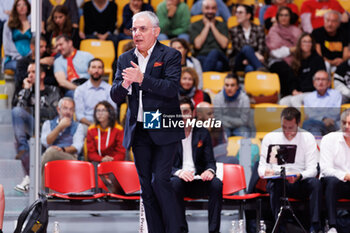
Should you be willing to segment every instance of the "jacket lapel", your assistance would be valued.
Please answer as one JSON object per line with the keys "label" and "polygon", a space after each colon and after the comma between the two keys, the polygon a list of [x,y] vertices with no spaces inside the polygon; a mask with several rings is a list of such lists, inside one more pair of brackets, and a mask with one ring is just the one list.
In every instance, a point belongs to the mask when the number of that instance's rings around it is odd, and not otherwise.
{"label": "jacket lapel", "polygon": [[150,75],[153,69],[154,64],[156,61],[160,61],[162,60],[161,57],[164,50],[164,49],[161,45],[159,41],[157,41],[155,46],[153,50],[150,58],[147,64],[147,66],[145,72],[145,73]]}

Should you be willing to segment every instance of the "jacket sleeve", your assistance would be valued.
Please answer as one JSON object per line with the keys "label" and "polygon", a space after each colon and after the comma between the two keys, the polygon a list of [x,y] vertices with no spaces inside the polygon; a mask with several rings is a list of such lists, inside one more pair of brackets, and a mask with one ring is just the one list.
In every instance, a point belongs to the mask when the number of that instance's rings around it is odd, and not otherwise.
{"label": "jacket sleeve", "polygon": [[95,144],[94,135],[92,130],[88,130],[87,135],[87,145],[88,157],[89,161],[94,161],[101,162],[102,157],[97,153],[97,149]]}

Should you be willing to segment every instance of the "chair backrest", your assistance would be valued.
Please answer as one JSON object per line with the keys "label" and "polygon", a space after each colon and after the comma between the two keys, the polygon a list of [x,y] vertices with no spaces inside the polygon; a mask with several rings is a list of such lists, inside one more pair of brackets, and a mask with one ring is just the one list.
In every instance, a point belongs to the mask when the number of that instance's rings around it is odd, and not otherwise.
{"label": "chair backrest", "polygon": [[106,74],[108,74],[112,73],[112,67],[115,57],[115,52],[114,45],[112,41],[104,41],[96,39],[84,39],[86,40],[82,40],[80,46],[80,50],[90,52],[94,57],[99,58],[104,61],[104,70]]}
{"label": "chair backrest", "polygon": [[121,125],[123,121],[126,117],[127,109],[127,103],[123,103],[120,105],[119,112],[119,121]]}
{"label": "chair backrest", "polygon": [[67,160],[58,160],[56,161],[52,161],[45,164],[45,187],[60,193],[67,193],[74,192],[76,193],[86,191],[95,188],[95,177],[94,168],[92,163],[83,161]]}
{"label": "chair backrest", "polygon": [[131,39],[123,39],[125,40],[121,40],[118,42],[117,57],[118,58],[123,52],[124,46],[131,41],[133,40]]}
{"label": "chair backrest", "polygon": [[345,10],[349,12],[350,10],[350,1],[348,0],[338,0],[338,1],[342,6]]}
{"label": "chair backrest", "polygon": [[160,3],[164,1],[165,0],[151,0],[151,5],[156,13],[157,9],[157,8]]}
{"label": "chair backrest", "polygon": [[202,77],[203,75],[203,90],[209,89],[210,90],[216,94],[217,93],[223,89],[224,84],[224,80],[228,73],[222,72],[206,71],[208,72],[203,72]]}
{"label": "chair backrest", "polygon": [[121,25],[123,20],[123,12],[124,6],[130,2],[130,0],[115,0],[115,2],[117,5],[117,28],[120,28]]}
{"label": "chair backrest", "polygon": [[278,128],[280,128],[281,122],[280,117],[282,110],[288,106],[281,105],[275,104],[265,103],[263,104],[256,104],[254,107],[254,122],[256,130],[256,137],[260,139],[262,139],[264,135]]}
{"label": "chair backrest", "polygon": [[113,161],[111,162],[104,162],[99,164],[98,167],[98,175],[108,174],[109,173],[113,173],[115,176],[118,182],[126,194],[130,194],[136,192],[140,190],[140,185],[138,176],[136,168],[134,162],[128,161]]}
{"label": "chair backrest", "polygon": [[245,177],[244,170],[242,166],[237,164],[224,164],[223,167],[224,171],[223,172],[223,195],[230,195],[242,190],[246,189],[246,182]]}
{"label": "chair backrest", "polygon": [[[191,16],[190,21],[192,23],[196,22],[200,20],[202,20],[203,16],[203,14],[198,14],[200,15],[195,15]],[[224,22],[223,18],[220,16],[216,16],[215,18],[217,21]]]}
{"label": "chair backrest", "polygon": [[257,71],[252,71],[254,72],[250,72],[246,73],[244,81],[244,86],[247,93],[252,95],[255,96],[264,95],[266,96],[275,94],[280,92],[280,84],[278,75],[276,73],[272,73]]}

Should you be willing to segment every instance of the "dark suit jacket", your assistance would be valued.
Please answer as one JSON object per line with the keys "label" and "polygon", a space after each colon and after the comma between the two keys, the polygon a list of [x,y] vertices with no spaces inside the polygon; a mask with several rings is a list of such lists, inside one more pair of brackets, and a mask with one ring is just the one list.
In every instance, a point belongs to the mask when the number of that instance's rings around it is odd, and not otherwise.
{"label": "dark suit jacket", "polygon": [[[216,172],[216,163],[214,157],[213,150],[211,142],[211,138],[208,130],[204,128],[193,128],[192,137],[192,152],[193,160],[196,170],[196,175],[202,174],[205,170],[209,169],[213,169],[214,172]],[[180,143],[177,151],[175,157],[172,172],[173,176],[176,171],[182,169],[183,159],[183,150],[182,143]]]}
{"label": "dark suit jacket", "polygon": [[[143,90],[143,111],[155,111],[159,110],[160,113],[168,115],[181,115],[178,97],[179,83],[181,75],[181,55],[177,50],[168,47],[162,44],[157,41],[149,60],[144,74],[144,78],[140,87],[138,83],[132,83],[132,94],[128,96],[128,90],[122,87],[123,78],[122,77],[122,72],[124,68],[132,67],[130,60],[138,64],[138,59],[134,53],[135,49],[129,51],[122,54],[118,59],[116,76],[111,89],[111,98],[118,104],[124,101],[126,95],[128,98],[128,107],[124,132],[124,139],[123,143],[124,147],[128,148],[132,146],[137,120],[137,116],[139,104],[139,90]],[[156,145],[166,145],[180,140],[185,137],[183,129],[174,129],[161,127],[161,129],[149,130],[149,134],[151,138]]]}

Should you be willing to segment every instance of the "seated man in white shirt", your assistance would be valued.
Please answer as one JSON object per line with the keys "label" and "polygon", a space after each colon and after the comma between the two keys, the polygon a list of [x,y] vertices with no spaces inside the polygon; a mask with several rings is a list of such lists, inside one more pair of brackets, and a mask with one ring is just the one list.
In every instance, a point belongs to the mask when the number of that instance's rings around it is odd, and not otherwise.
{"label": "seated man in white shirt", "polygon": [[[295,174],[295,177],[287,177],[286,188],[286,193],[288,197],[292,197],[300,199],[309,199],[310,219],[311,228],[309,232],[318,232],[320,229],[320,210],[322,193],[321,182],[316,178],[317,172],[317,158],[318,154],[317,145],[314,136],[310,133],[297,127],[300,122],[301,113],[296,108],[292,107],[288,107],[283,110],[281,114],[281,128],[267,134],[262,141],[260,160],[258,170],[259,176],[261,177],[279,174],[282,166],[275,164],[267,164],[266,159],[269,145],[274,144],[282,144],[297,145],[294,164],[285,164],[286,172],[288,174]],[[269,179],[267,183],[266,188],[270,195],[270,203],[272,211],[276,219],[277,219],[281,204],[280,198],[282,197],[283,189],[283,179]]]}
{"label": "seated man in white shirt", "polygon": [[[222,183],[216,176],[216,167],[210,135],[208,129],[188,126],[190,127],[185,127],[185,134],[186,138],[182,140],[175,155],[174,163],[172,172],[173,176],[171,182],[176,194],[177,200],[181,207],[181,213],[179,213],[181,224],[181,233],[188,232],[188,226],[186,221],[185,210],[184,197],[196,198],[209,196],[208,210],[209,214],[209,233],[218,233],[220,229],[220,219],[222,204]],[[180,106],[185,124],[187,120],[192,120],[193,116],[194,108],[193,104],[189,98],[185,97],[180,100]]]}
{"label": "seated man in white shirt", "polygon": [[342,131],[333,132],[326,135],[322,138],[320,149],[320,162],[322,182],[325,187],[325,196],[328,221],[331,233],[337,232],[336,227],[336,203],[338,199],[345,198],[349,198],[350,192],[350,159],[349,155],[350,151],[350,109],[346,109],[341,115],[341,127]]}

